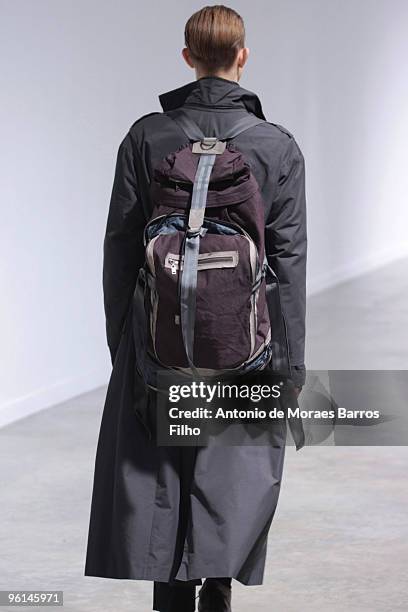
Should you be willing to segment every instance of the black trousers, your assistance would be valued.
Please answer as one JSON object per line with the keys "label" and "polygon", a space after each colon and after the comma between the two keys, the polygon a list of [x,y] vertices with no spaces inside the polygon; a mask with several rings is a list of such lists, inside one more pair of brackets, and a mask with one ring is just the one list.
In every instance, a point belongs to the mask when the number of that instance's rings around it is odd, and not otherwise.
{"label": "black trousers", "polygon": [[153,599],[153,610],[160,612],[194,612],[195,608],[195,602],[197,581],[184,581],[176,582],[170,583],[154,582]]}
{"label": "black trousers", "polygon": [[[153,610],[160,612],[195,612],[195,602],[197,581],[176,581],[172,583],[154,582]],[[209,578],[207,582],[216,581],[221,582],[226,586],[231,586],[231,578],[221,577],[223,578]]]}

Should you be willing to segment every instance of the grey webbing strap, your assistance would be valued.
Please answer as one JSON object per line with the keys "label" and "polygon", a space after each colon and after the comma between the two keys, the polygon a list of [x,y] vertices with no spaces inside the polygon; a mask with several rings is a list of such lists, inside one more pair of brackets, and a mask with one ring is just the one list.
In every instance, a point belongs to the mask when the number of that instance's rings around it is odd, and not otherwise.
{"label": "grey webbing strap", "polygon": [[230,129],[223,133],[221,140],[231,139],[237,136],[248,129],[257,125],[261,123],[265,123],[265,121],[259,118],[252,114],[248,113],[248,114],[237,120],[236,122]]}
{"label": "grey webbing strap", "polygon": [[208,188],[211,172],[215,161],[216,155],[205,154],[200,156],[194,182],[188,226],[184,243],[184,260],[181,273],[180,288],[180,320],[184,347],[189,365],[193,372],[197,372],[194,363],[194,337],[195,323],[198,259],[200,243],[200,238],[205,212]]}
{"label": "grey webbing strap", "polygon": [[188,227],[191,232],[199,232],[202,226],[205,212],[208,188],[211,172],[215,162],[216,156],[215,154],[204,154],[200,156],[194,180],[191,203],[188,222]]}
{"label": "grey webbing strap", "polygon": [[[190,140],[201,140],[204,138],[204,134],[197,124],[181,109],[176,109],[167,113],[168,116],[175,121],[184,132]],[[238,119],[233,126],[222,134],[218,136],[219,140],[225,140],[234,138],[246,130],[259,124],[265,122],[265,121],[250,113],[247,114]]]}
{"label": "grey webbing strap", "polygon": [[168,116],[176,122],[190,140],[195,141],[204,139],[205,135],[196,123],[185,113],[179,109],[167,112]]}

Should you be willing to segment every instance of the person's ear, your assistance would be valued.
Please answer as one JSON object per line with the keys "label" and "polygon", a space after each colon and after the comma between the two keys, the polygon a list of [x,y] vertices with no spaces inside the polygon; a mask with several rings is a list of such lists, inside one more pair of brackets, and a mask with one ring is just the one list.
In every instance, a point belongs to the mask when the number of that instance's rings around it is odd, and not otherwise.
{"label": "person's ear", "polygon": [[237,60],[238,68],[241,69],[243,68],[247,61],[249,56],[249,48],[245,47],[245,48],[240,49],[237,56]]}
{"label": "person's ear", "polygon": [[245,47],[245,48],[240,49],[237,55],[236,63],[237,69],[237,80],[239,80],[242,74],[243,70],[244,67],[248,59],[249,55],[249,48]]}
{"label": "person's ear", "polygon": [[189,51],[188,48],[183,48],[182,51],[182,55],[187,64],[190,68],[195,68],[195,65],[193,60],[192,59]]}

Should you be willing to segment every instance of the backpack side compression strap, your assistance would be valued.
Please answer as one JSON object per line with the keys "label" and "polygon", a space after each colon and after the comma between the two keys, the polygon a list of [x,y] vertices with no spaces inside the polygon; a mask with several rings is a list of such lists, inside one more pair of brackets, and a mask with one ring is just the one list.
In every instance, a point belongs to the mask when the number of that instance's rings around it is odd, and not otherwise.
{"label": "backpack side compression strap", "polygon": [[[201,140],[205,137],[202,131],[196,123],[188,116],[186,112],[181,109],[177,109],[166,113],[169,117],[175,121],[191,141]],[[226,140],[234,138],[248,129],[261,123],[265,123],[265,121],[248,112],[247,114],[238,119],[232,127],[224,132],[224,133],[217,136],[219,140]]]}

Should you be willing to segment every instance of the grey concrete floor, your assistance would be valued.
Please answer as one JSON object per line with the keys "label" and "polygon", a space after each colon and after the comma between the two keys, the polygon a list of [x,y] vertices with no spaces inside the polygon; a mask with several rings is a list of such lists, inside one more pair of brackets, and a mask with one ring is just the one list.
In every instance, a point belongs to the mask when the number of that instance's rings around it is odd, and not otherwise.
{"label": "grey concrete floor", "polygon": [[[234,582],[233,612],[344,612],[382,612],[408,610],[408,500],[407,469],[408,451],[406,447],[322,447],[305,447],[298,453],[288,447],[280,502],[270,534],[265,580],[263,587],[244,587]],[[64,609],[68,612],[144,612],[151,609],[151,583],[122,581],[83,577],[84,563],[95,451],[105,389],[99,389],[0,429],[0,475],[1,497],[0,543],[0,589],[58,589],[64,591]],[[408,368],[407,319],[408,283],[405,260],[309,299],[308,312],[308,366],[315,369],[342,368]]]}

